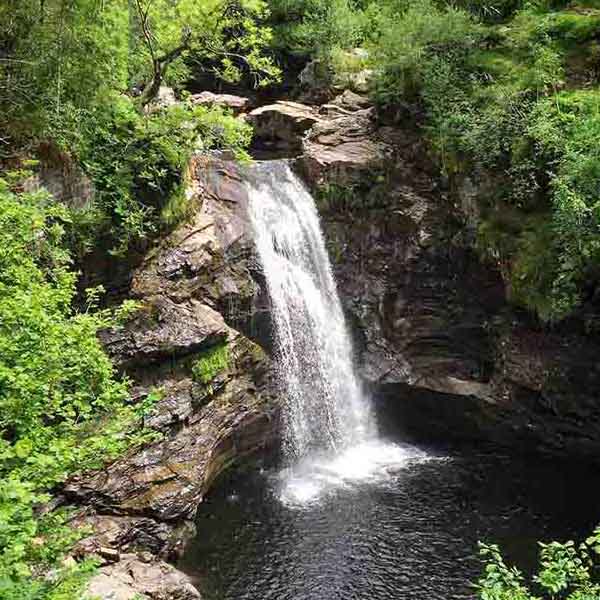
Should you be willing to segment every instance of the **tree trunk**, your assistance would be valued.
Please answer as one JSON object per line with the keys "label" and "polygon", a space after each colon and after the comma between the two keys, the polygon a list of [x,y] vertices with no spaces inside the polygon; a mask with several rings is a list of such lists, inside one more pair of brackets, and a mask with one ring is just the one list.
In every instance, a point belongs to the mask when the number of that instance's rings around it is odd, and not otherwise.
{"label": "tree trunk", "polygon": [[158,94],[162,82],[163,76],[161,68],[155,69],[154,74],[152,78],[145,86],[139,99],[140,105],[143,108],[153,100],[155,99]]}

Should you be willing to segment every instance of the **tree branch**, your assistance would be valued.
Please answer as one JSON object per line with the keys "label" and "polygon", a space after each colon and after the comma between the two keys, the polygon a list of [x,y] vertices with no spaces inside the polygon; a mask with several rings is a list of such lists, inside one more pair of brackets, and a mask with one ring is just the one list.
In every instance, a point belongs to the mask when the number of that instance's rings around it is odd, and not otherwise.
{"label": "tree branch", "polygon": [[152,37],[148,24],[148,15],[150,8],[152,0],[149,0],[146,10],[143,9],[141,0],[135,0],[137,10],[143,35],[146,42],[146,45],[149,51],[154,65],[156,64],[156,58],[153,44]]}

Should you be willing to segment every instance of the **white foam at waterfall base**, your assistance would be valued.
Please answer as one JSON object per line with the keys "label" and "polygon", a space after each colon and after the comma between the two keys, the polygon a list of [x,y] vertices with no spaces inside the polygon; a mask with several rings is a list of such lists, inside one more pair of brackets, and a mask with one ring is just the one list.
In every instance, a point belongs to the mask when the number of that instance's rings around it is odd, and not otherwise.
{"label": "white foam at waterfall base", "polygon": [[430,456],[421,450],[409,445],[403,445],[372,439],[347,448],[338,453],[308,456],[279,474],[277,486],[280,500],[288,506],[302,508],[320,500],[329,494],[337,492],[342,488],[354,488],[363,484],[381,484],[397,476],[399,471],[421,462],[431,460]]}
{"label": "white foam at waterfall base", "polygon": [[390,472],[392,465],[400,465],[416,457],[420,451],[378,441],[370,400],[364,392],[353,367],[353,352],[324,240],[314,199],[285,161],[270,161],[254,165],[248,175],[250,210],[256,245],[269,293],[275,338],[275,360],[282,398],[284,451],[288,465],[282,474],[287,483],[282,488],[282,500],[311,501],[327,490],[356,481],[379,480]]}

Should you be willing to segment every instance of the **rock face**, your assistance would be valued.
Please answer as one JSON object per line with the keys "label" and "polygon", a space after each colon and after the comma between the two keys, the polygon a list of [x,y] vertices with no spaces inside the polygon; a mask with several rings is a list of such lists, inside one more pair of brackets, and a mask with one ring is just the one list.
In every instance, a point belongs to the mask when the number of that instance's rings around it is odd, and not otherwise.
{"label": "rock face", "polygon": [[[193,528],[192,522],[201,500],[216,478],[226,467],[275,443],[278,436],[278,404],[271,393],[269,361],[262,349],[238,330],[235,325],[251,329],[254,302],[260,289],[252,274],[256,269],[253,240],[249,227],[246,191],[236,165],[214,158],[195,157],[192,164],[191,217],[146,258],[133,277],[131,296],[140,302],[140,308],[122,328],[103,332],[103,342],[119,368],[135,381],[134,395],[139,402],[151,394],[159,398],[145,425],[161,434],[157,440],[95,473],[71,480],[63,491],[70,501],[88,507],[77,519],[78,524],[92,526],[93,534],[80,542],[77,551],[82,554],[106,552],[106,548],[124,552],[147,550],[166,558],[176,556]],[[98,586],[108,579],[118,581],[116,598],[128,598],[129,589],[138,590],[144,598],[194,598],[188,591],[171,594],[159,585],[162,571],[169,582],[173,571],[160,563],[145,576],[145,567],[131,563],[103,568]],[[219,355],[217,364],[209,361],[214,352]]]}
{"label": "rock face", "polygon": [[429,160],[426,147],[413,126],[384,127],[366,104],[347,93],[321,109],[330,117],[314,125],[303,138],[303,155],[297,160],[298,168],[317,194],[340,293],[354,328],[361,369],[386,415],[395,416],[395,427],[402,426],[418,437],[486,441],[518,449],[587,457],[596,460],[600,449],[600,368],[593,362],[600,349],[600,343],[581,334],[545,331],[509,306],[498,266],[482,263],[472,244],[475,212],[462,210],[472,205],[473,188],[465,200],[444,187]]}
{"label": "rock face", "polygon": [[[375,126],[372,108],[352,112],[337,105],[332,106],[342,110],[337,114],[333,112],[334,117],[315,124],[303,141],[303,155],[301,160],[307,180],[314,183],[326,182],[330,184],[344,185],[362,182],[366,179],[370,179],[373,171],[381,171],[391,156],[391,148],[384,139],[384,135]],[[327,110],[331,114],[331,109]]]}
{"label": "rock face", "polygon": [[185,575],[164,562],[155,560],[142,561],[135,554],[124,557],[117,563],[106,567],[89,582],[86,591],[86,598],[96,600],[198,600],[202,597]]}
{"label": "rock face", "polygon": [[315,108],[299,103],[287,101],[278,101],[278,102],[257,108],[247,115],[248,122],[253,126],[255,139],[264,147],[276,151],[284,150],[289,154],[297,153],[301,148],[301,142],[303,134],[314,125],[322,120]]}
{"label": "rock face", "polygon": [[216,94],[209,91],[205,91],[191,96],[191,100],[195,105],[208,106],[219,106],[231,109],[234,114],[239,114],[247,111],[250,107],[250,100],[245,97],[228,94]]}

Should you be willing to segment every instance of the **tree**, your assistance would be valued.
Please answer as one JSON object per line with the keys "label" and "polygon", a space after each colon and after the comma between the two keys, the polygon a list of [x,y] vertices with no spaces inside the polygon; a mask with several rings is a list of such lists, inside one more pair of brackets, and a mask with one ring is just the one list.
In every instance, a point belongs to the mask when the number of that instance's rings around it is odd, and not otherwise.
{"label": "tree", "polygon": [[244,70],[250,71],[256,85],[269,83],[278,77],[280,71],[263,52],[271,41],[271,30],[259,24],[268,16],[266,6],[262,0],[164,0],[133,0],[134,21],[133,32],[135,39],[136,54],[134,58],[143,80],[143,89],[140,100],[144,106],[155,97],[168,72],[174,81],[182,81],[187,74],[186,62],[197,62],[204,68],[211,69],[217,77],[230,81],[238,81]]}

